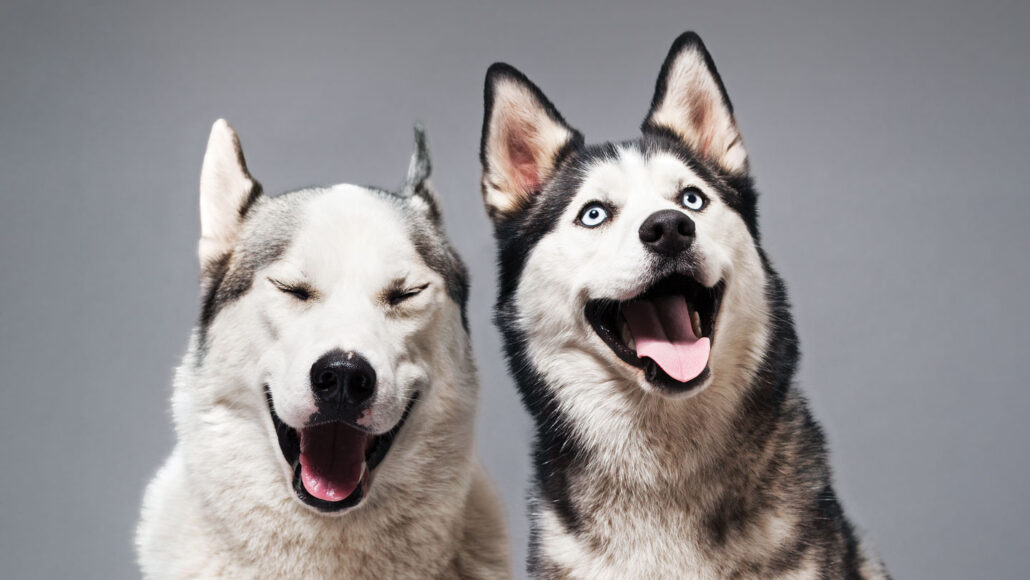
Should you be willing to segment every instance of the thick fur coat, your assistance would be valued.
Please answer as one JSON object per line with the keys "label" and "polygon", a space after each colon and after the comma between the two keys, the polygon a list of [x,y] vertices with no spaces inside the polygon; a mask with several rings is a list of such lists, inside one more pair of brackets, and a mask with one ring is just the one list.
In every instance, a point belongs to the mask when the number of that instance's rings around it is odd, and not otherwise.
{"label": "thick fur coat", "polygon": [[[201,317],[174,381],[172,407],[178,440],[173,452],[147,490],[136,538],[144,578],[508,578],[507,540],[499,504],[473,452],[473,420],[479,389],[464,313],[467,294],[466,270],[444,235],[437,201],[428,184],[429,162],[421,130],[405,188],[399,193],[346,185],[302,190],[267,198],[247,170],[235,132],[222,120],[213,127],[202,174],[200,255],[204,296]],[[359,359],[367,361],[365,392],[351,417],[347,401],[326,407],[318,381]],[[361,442],[360,449],[338,448],[356,458],[353,471],[312,468],[317,430],[329,429]],[[344,352],[327,372],[315,373],[320,361]],[[340,421],[325,420],[326,413],[339,413]]]}
{"label": "thick fur coat", "polygon": [[[747,153],[722,82],[705,47],[694,33],[677,38],[663,66],[639,139],[588,146],[535,85],[511,66],[496,63],[487,73],[482,148],[484,202],[495,228],[501,270],[495,320],[504,336],[509,365],[536,426],[530,571],[538,578],[617,579],[640,578],[887,578],[879,559],[864,547],[834,494],[824,438],[793,378],[800,352],[784,286],[761,247],[753,183]],[[643,324],[649,321],[682,338],[655,337]],[[681,321],[662,314],[682,311]]]}

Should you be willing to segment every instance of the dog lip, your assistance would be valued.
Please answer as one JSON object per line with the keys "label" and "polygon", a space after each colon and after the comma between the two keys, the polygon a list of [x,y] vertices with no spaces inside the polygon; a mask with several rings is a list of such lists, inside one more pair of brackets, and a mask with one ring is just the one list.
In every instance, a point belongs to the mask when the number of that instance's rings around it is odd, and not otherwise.
{"label": "dog lip", "polygon": [[622,304],[633,300],[670,294],[684,294],[702,303],[706,311],[700,312],[703,335],[709,338],[714,347],[716,322],[726,282],[721,280],[712,286],[706,286],[690,274],[678,272],[659,279],[632,297],[625,300],[602,298],[588,300],[584,310],[585,318],[599,338],[609,347],[619,360],[632,367],[642,370],[647,382],[663,391],[671,393],[685,393],[703,384],[712,374],[708,366],[697,376],[686,382],[679,381],[670,376],[649,358],[641,358],[623,342],[619,334],[619,318]]}
{"label": "dog lip", "polygon": [[[269,386],[264,385],[266,399],[282,456],[291,470],[292,474],[291,486],[299,500],[309,506],[325,513],[339,512],[357,506],[363,500],[369,489],[374,471],[384,460],[398,434],[407,421],[420,394],[416,392],[409,400],[400,420],[388,431],[379,435],[370,435],[371,444],[366,447],[364,457],[366,469],[357,487],[348,497],[338,501],[327,501],[311,496],[304,487],[301,477],[300,450],[300,439],[299,432],[282,421],[277,415]],[[328,423],[332,421],[321,421],[304,426],[309,427]],[[357,426],[352,426],[363,431],[367,430]]]}

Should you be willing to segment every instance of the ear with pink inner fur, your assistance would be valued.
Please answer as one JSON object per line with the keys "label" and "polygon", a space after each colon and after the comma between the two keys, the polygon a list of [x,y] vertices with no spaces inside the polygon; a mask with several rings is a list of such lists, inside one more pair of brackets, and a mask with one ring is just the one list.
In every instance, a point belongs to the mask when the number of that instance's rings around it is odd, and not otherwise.
{"label": "ear with pink inner fur", "polygon": [[710,55],[698,35],[692,32],[686,32],[677,38],[670,50],[659,75],[650,111],[641,128],[645,131],[668,131],[681,140],[698,156],[713,163],[731,175],[743,175],[748,173],[748,156],[734,117],[731,103]]}
{"label": "ear with pink inner fur", "polygon": [[480,154],[482,165],[482,191],[486,208],[491,218],[496,222],[513,216],[526,207],[553,174],[560,157],[571,147],[582,143],[582,136],[569,126],[543,93],[521,73],[509,65],[496,62],[487,72],[485,91],[485,111]]}

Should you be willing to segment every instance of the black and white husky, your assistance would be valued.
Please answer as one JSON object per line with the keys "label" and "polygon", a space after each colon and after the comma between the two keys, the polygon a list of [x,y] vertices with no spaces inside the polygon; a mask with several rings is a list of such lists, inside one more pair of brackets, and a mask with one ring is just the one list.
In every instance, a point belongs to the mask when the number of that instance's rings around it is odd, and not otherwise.
{"label": "black and white husky", "polygon": [[464,315],[467,292],[466,270],[444,235],[437,202],[428,184],[429,162],[421,130],[403,191],[396,193],[349,185],[307,189],[268,198],[248,173],[236,134],[223,120],[213,126],[203,166],[200,191],[202,235],[199,246],[204,298],[200,320],[176,376],[172,404],[178,444],[147,490],[137,537],[140,564],[146,578],[508,578],[507,538],[498,503],[473,453],[473,418],[479,390]]}
{"label": "black and white husky", "polygon": [[662,68],[639,139],[588,146],[535,85],[509,65],[496,64],[487,72],[481,153],[483,197],[499,244],[500,277],[496,321],[504,335],[509,365],[536,426],[536,478],[530,570],[543,578],[886,578],[878,559],[862,548],[834,493],[822,434],[792,382],[799,352],[783,285],[759,245],[755,192],[749,172],[748,157],[721,80],[699,36],[688,32],[676,40]]}

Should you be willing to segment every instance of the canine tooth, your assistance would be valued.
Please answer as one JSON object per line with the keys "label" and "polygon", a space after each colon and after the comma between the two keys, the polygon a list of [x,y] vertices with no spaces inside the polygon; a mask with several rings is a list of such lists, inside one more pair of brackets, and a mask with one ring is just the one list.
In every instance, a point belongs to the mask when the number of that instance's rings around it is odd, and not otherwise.
{"label": "canine tooth", "polygon": [[690,315],[693,332],[694,332],[696,337],[700,338],[702,335],[700,316],[696,310],[691,310]]}
{"label": "canine tooth", "polygon": [[623,343],[631,349],[635,350],[635,341],[630,331],[627,323],[624,318],[620,318],[619,325],[620,331],[620,335]]}

